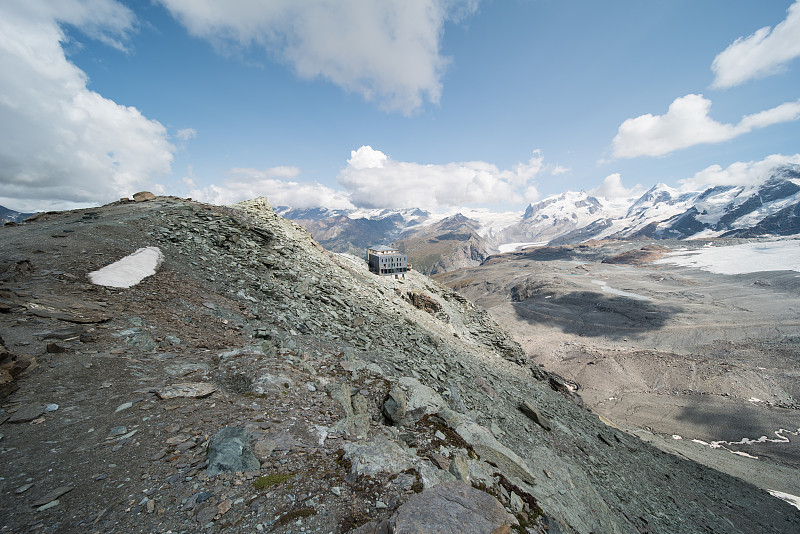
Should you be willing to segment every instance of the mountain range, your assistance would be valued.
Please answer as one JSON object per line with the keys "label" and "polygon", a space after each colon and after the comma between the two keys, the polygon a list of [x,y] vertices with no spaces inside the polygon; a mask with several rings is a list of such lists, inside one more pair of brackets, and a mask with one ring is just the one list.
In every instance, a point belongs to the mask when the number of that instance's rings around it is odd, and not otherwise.
{"label": "mountain range", "polygon": [[10,222],[20,222],[34,214],[32,213],[23,213],[19,212],[0,206],[0,224],[4,224]]}
{"label": "mountain range", "polygon": [[391,210],[336,210],[318,209],[296,210],[286,207],[277,208],[278,213],[309,229],[320,244],[333,251],[361,255],[366,247],[375,244],[393,244],[407,254],[415,269],[431,274],[479,264],[492,254],[516,250],[526,246],[576,244],[590,240],[615,239],[689,239],[723,237],[789,236],[800,233],[800,165],[785,165],[771,169],[754,185],[716,186],[700,191],[684,191],[662,184],[656,185],[640,196],[622,200],[608,200],[583,191],[562,193],[529,205],[523,214],[500,214],[474,210],[463,210],[455,214],[437,215],[419,209]]}

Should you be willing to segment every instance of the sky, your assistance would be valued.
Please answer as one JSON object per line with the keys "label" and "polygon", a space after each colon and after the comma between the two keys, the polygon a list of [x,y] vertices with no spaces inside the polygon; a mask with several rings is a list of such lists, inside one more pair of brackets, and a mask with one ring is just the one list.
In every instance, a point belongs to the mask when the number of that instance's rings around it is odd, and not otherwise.
{"label": "sky", "polygon": [[800,0],[672,0],[668,2],[531,0],[134,0],[0,0],[0,205],[23,212],[97,206],[144,190],[224,205],[263,195],[275,206],[346,208],[422,208],[439,214],[467,207],[496,211],[523,210],[528,203],[569,190],[583,190],[608,199],[638,194],[657,183],[697,191],[713,185],[753,183],[775,165],[800,162]]}

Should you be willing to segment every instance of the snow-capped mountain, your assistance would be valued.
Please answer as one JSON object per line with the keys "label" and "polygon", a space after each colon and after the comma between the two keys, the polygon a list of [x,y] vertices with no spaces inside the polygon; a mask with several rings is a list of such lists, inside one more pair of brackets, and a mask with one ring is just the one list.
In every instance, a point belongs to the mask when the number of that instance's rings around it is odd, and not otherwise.
{"label": "snow-capped mountain", "polygon": [[[800,203],[800,169],[781,168],[760,185],[710,189],[701,194],[685,212],[658,225],[656,232],[657,237],[685,238],[690,237],[713,237],[736,234],[754,228],[765,219]],[[763,227],[764,233],[776,233],[782,235],[787,235],[785,227]]]}
{"label": "snow-capped mountain", "polygon": [[431,223],[431,215],[427,212],[419,209],[377,210],[332,210],[325,208],[295,209],[284,206],[275,208],[276,213],[307,228],[322,246],[336,252],[346,252],[362,256],[365,249],[370,246],[390,243],[405,230]]}
{"label": "snow-capped mountain", "polygon": [[584,192],[566,192],[556,196],[549,197],[537,203],[530,204],[517,224],[510,226],[495,236],[494,243],[498,248],[508,243],[547,243],[581,231],[591,229],[587,235],[575,236],[578,241],[587,239],[609,227],[614,219],[621,217],[625,212],[625,207],[617,203],[605,202]]}
{"label": "snow-capped mountain", "polygon": [[362,255],[365,247],[376,244],[401,244],[408,256],[427,266],[437,265],[436,270],[448,270],[462,264],[479,261],[488,254],[508,251],[530,244],[574,244],[593,239],[678,239],[733,236],[800,235],[800,165],[788,165],[775,168],[756,185],[718,186],[701,191],[683,191],[660,183],[639,197],[613,200],[593,196],[583,191],[562,193],[529,205],[523,214],[493,213],[483,210],[464,210],[457,214],[433,214],[417,209],[395,210],[342,210],[277,208],[278,213],[308,228],[319,243],[332,250]]}

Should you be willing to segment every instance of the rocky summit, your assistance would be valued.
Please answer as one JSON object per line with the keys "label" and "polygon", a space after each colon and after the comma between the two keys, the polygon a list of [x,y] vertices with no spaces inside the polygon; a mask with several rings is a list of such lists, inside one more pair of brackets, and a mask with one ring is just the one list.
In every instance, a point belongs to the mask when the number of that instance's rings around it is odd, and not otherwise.
{"label": "rocky summit", "polygon": [[[40,214],[22,224],[0,228],[0,366],[0,500],[2,532],[313,532],[476,533],[799,532],[800,516],[795,508],[746,482],[660,450],[600,420],[561,379],[530,363],[518,344],[483,311],[458,294],[415,272],[400,278],[372,276],[362,258],[326,252],[302,227],[276,216],[264,198],[225,208],[175,198],[149,197],[138,202],[122,201],[88,210]],[[155,273],[126,289],[92,284],[87,275],[147,247],[156,247],[164,257]]]}

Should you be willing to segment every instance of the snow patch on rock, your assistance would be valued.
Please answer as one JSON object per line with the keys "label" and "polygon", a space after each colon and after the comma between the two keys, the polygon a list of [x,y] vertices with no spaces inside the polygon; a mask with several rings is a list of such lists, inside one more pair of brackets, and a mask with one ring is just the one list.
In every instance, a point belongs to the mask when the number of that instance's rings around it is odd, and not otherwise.
{"label": "snow patch on rock", "polygon": [[88,277],[91,283],[108,287],[127,288],[134,286],[147,277],[155,274],[164,259],[164,255],[158,247],[144,247],[125,257],[96,271],[89,273]]}

